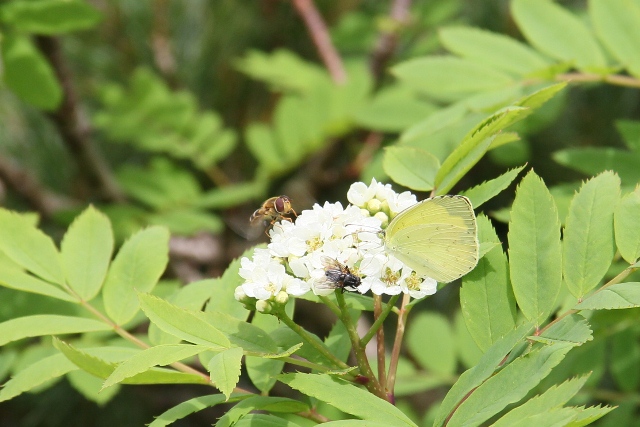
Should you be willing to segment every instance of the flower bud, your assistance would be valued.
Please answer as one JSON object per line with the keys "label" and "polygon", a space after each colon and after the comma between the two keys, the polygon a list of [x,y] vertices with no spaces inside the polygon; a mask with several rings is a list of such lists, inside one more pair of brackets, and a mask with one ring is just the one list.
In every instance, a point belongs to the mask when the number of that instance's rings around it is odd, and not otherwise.
{"label": "flower bud", "polygon": [[264,300],[258,300],[256,303],[256,310],[259,312],[263,313],[267,313],[271,310],[271,305],[268,301]]}
{"label": "flower bud", "polygon": [[234,297],[237,301],[244,302],[245,299],[247,299],[247,296],[242,287],[243,286],[237,286],[234,292]]}
{"label": "flower bud", "polygon": [[275,302],[282,305],[286,304],[289,298],[289,294],[288,293],[284,291],[280,291],[275,297]]}
{"label": "flower bud", "polygon": [[381,210],[382,204],[380,200],[376,199],[372,199],[367,202],[366,207],[371,213],[379,212]]}
{"label": "flower bud", "polygon": [[384,228],[388,225],[389,221],[388,215],[383,212],[379,212],[377,213],[373,216],[381,221],[381,227]]}

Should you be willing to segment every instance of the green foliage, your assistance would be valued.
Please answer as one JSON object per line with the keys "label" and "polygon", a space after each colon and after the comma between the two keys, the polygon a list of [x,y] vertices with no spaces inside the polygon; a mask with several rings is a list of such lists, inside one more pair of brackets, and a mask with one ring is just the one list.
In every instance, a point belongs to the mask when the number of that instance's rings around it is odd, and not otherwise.
{"label": "green foliage", "polygon": [[[497,248],[489,251],[479,262],[477,267],[469,274],[463,278],[460,294],[462,313],[471,335],[480,349],[484,351],[515,327],[515,299],[510,284],[507,258],[501,247]],[[478,232],[480,241],[500,243],[488,217],[478,216]]]}
{"label": "green foliage", "polygon": [[24,101],[36,107],[46,110],[54,110],[62,100],[62,89],[53,71],[43,55],[36,48],[28,38],[19,34],[5,34],[2,41],[2,58],[4,66],[3,78],[6,84],[13,91]]}
{"label": "green foliage", "polygon": [[562,283],[562,255],[560,235],[560,225],[554,201],[544,183],[532,170],[522,181],[518,188],[512,209],[509,227],[509,251],[510,273],[513,289],[518,305],[527,319],[538,325],[551,314]]}
{"label": "green foliage", "polygon": [[139,69],[131,76],[128,91],[119,86],[111,85],[103,88],[102,97],[104,108],[95,116],[94,121],[97,127],[105,131],[108,137],[115,142],[130,143],[142,150],[167,153],[175,158],[190,160],[198,169],[207,170],[229,155],[236,143],[236,136],[233,131],[223,128],[221,118],[213,112],[199,112],[195,97],[188,91],[171,91],[159,77],[148,70]]}
{"label": "green foliage", "polygon": [[[386,5],[320,5],[346,69],[346,81],[340,84],[305,47],[307,33],[291,24],[294,8],[284,4],[274,8],[255,5],[108,2],[99,10],[82,0],[9,0],[0,5],[4,94],[0,99],[0,199],[6,207],[0,213],[0,402],[27,398],[26,393],[45,393],[63,378],[85,398],[105,406],[129,384],[199,385],[219,390],[174,405],[149,424],[163,427],[210,407],[227,403],[217,426],[385,426],[448,425],[539,426],[634,425],[636,408],[633,398],[639,389],[640,241],[640,122],[618,118],[635,116],[631,101],[640,86],[640,3],[633,0],[589,0],[585,5],[547,0],[511,0],[504,18],[488,3],[462,15],[462,2],[441,0],[412,4],[407,21],[384,18]],[[239,304],[244,264],[235,254],[251,257],[255,250],[225,229],[238,216],[243,235],[247,216],[268,196],[288,193],[299,213],[306,199],[334,200],[359,174],[432,195],[466,194],[477,211],[480,260],[461,282],[459,307],[447,289],[425,303],[393,297],[379,301],[361,294],[292,297]],[[169,254],[171,237],[214,235],[216,258],[203,264]],[[380,329],[387,336],[374,359],[364,348]],[[390,36],[397,56],[390,61],[378,51]],[[431,407],[417,406],[415,394],[432,390]],[[522,40],[471,25],[512,29]],[[181,277],[184,267],[203,281]],[[26,203],[40,215],[24,213]],[[273,270],[260,279],[272,280]]]}

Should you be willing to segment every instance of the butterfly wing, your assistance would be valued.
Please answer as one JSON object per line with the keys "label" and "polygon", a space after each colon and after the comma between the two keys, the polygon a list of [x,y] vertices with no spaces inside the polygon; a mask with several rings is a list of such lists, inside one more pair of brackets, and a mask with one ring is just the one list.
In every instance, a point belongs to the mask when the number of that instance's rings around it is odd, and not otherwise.
{"label": "butterfly wing", "polygon": [[463,196],[440,196],[425,200],[403,211],[393,219],[385,231],[386,249],[401,261],[422,276],[430,277],[439,282],[447,283],[460,277],[472,270],[478,262],[478,248],[476,218],[469,199]]}

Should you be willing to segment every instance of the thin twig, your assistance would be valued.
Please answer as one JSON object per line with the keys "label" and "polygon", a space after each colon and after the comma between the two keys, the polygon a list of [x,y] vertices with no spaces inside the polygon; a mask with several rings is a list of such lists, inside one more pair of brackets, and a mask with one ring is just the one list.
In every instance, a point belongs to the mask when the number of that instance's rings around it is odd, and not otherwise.
{"label": "thin twig", "polygon": [[39,49],[44,55],[54,70],[56,75],[63,90],[63,99],[59,109],[49,115],[61,134],[62,138],[70,153],[74,158],[79,171],[88,185],[96,190],[104,198],[111,201],[123,201],[125,198],[104,158],[98,153],[90,137],[91,128],[87,119],[81,111],[73,83],[73,78],[66,64],[59,40],[55,37],[45,36],[38,36],[35,41]]}
{"label": "thin twig", "polygon": [[293,0],[294,7],[305,23],[307,29],[315,45],[322,60],[330,74],[334,82],[340,85],[346,83],[347,77],[342,60],[332,43],[327,27],[323,19],[312,0]]}
{"label": "thin twig", "polygon": [[410,297],[408,294],[404,294],[402,301],[397,325],[395,338],[390,361],[389,371],[387,379],[387,391],[393,396],[398,363],[405,330],[407,316],[411,308],[406,306],[410,302]]}
{"label": "thin twig", "polygon": [[169,19],[170,15],[170,3],[166,0],[157,0],[152,2],[153,10],[153,28],[151,36],[151,44],[154,61],[158,69],[171,88],[176,88],[178,81],[176,74],[176,60],[172,50],[169,31],[170,29]]}
{"label": "thin twig", "polygon": [[380,316],[376,318],[374,322],[371,326],[369,330],[361,339],[362,345],[367,345],[370,340],[376,333],[379,328],[381,328],[382,324],[389,314],[392,312],[399,297],[399,295],[395,295],[390,298]]}
{"label": "thin twig", "polygon": [[[386,389],[386,365],[384,333],[384,327],[379,327],[376,333],[377,362],[378,366],[378,379],[383,389]],[[374,295],[374,319],[377,321],[383,314],[381,296],[377,295]]]}
{"label": "thin twig", "polygon": [[[619,283],[632,273],[638,269],[633,267],[628,267],[621,272],[604,285],[598,289],[593,293],[587,299],[592,297],[600,292],[613,285]],[[555,319],[544,327],[536,331],[535,335],[538,336],[545,332],[547,330],[553,325],[557,323],[564,318],[572,314],[579,312],[581,310],[575,309],[570,309],[560,315]]]}
{"label": "thin twig", "polygon": [[393,55],[397,46],[399,32],[402,28],[409,20],[410,15],[409,10],[411,4],[411,0],[394,0],[390,11],[388,28],[380,34],[371,57],[370,66],[371,72],[378,83],[382,78],[384,70],[388,62]]}
{"label": "thin twig", "polygon": [[350,316],[345,300],[344,295],[339,292],[335,292],[336,298],[341,311],[340,318],[346,329],[351,340],[352,346],[358,365],[360,372],[367,380],[365,385],[370,392],[385,400],[389,400],[386,392],[374,374],[371,368],[365,352],[365,346],[361,343],[360,338]]}

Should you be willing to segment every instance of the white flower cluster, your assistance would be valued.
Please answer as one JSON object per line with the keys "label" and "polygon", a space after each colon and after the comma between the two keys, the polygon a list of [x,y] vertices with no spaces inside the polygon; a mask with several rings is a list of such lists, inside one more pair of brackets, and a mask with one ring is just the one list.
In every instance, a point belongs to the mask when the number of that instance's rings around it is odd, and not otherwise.
{"label": "white flower cluster", "polygon": [[312,290],[316,295],[326,295],[336,290],[336,286],[327,286],[325,261],[328,257],[348,268],[351,274],[360,277],[361,282],[357,289],[362,294],[370,290],[375,294],[397,295],[402,292],[410,294],[414,299],[435,293],[437,284],[434,279],[419,277],[408,267],[384,250],[384,243],[380,232],[396,214],[417,203],[415,196],[409,192],[398,194],[390,186],[379,183],[374,179],[369,186],[361,182],[354,183],[346,194],[350,204],[345,208],[339,203],[326,203],[322,206],[315,204],[312,209],[303,211],[294,222],[284,220],[276,223],[269,233],[271,240],[266,249],[255,249],[252,259],[242,258],[239,274],[246,281],[236,289],[236,299],[242,300],[248,297],[259,300],[284,299],[289,295],[300,296]]}

